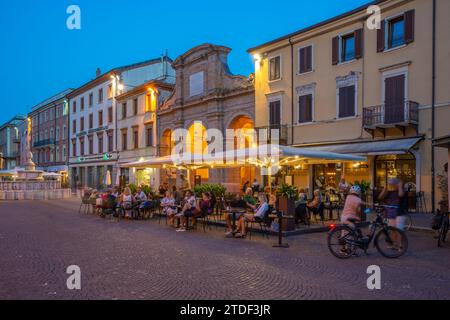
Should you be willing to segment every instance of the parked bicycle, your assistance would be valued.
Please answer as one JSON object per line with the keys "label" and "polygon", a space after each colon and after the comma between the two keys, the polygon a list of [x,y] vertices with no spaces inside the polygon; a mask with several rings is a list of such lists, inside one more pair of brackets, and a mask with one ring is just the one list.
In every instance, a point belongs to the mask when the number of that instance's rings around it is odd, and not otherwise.
{"label": "parked bicycle", "polygon": [[[389,226],[384,220],[384,216],[385,206],[379,205],[375,205],[375,211],[377,215],[375,221],[370,224],[369,229],[369,234],[364,236],[360,228],[347,225],[332,226],[328,234],[328,247],[331,253],[336,257],[340,259],[346,259],[352,257],[359,248],[366,253],[366,255],[372,241],[380,254],[387,258],[398,258],[402,256],[407,252],[408,246],[408,240],[405,232],[397,228]],[[357,219],[349,219],[349,222],[356,225]],[[366,213],[372,212],[369,208]]]}

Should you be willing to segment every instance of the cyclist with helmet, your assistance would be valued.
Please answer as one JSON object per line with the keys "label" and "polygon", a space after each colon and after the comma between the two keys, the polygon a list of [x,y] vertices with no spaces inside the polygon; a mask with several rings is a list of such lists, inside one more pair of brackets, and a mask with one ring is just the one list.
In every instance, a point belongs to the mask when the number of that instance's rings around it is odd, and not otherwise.
{"label": "cyclist with helmet", "polygon": [[361,198],[361,188],[357,185],[355,185],[350,188],[349,193],[346,199],[343,211],[341,217],[341,223],[349,225],[354,226],[353,221],[361,221],[361,205],[365,204]]}

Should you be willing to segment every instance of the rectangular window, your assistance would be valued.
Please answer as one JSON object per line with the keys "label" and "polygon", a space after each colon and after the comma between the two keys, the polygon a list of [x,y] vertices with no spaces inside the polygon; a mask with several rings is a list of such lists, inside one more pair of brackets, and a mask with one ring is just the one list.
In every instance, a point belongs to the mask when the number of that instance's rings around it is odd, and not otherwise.
{"label": "rectangular window", "polygon": [[273,101],[269,103],[269,122],[270,126],[279,126],[281,123],[281,101],[277,100],[278,101]]}
{"label": "rectangular window", "polygon": [[58,126],[56,129],[56,136],[55,137],[56,141],[59,141],[60,139],[60,130]]}
{"label": "rectangular window", "polygon": [[72,106],[72,112],[75,113],[77,112],[77,106],[76,101],[73,101]]}
{"label": "rectangular window", "polygon": [[137,128],[136,127],[133,131],[133,137],[134,149],[138,149],[139,147],[139,132]]}
{"label": "rectangular window", "polygon": [[112,107],[109,107],[108,110],[108,123],[112,123],[113,121],[113,111]]}
{"label": "rectangular window", "polygon": [[72,156],[75,157],[77,156],[77,144],[75,140],[72,142]]}
{"label": "rectangular window", "polygon": [[75,134],[77,130],[77,125],[76,120],[73,120],[72,123],[72,130],[73,134]]}
{"label": "rectangular window", "polygon": [[355,59],[355,35],[354,33],[341,37],[341,62],[345,62],[350,61]]}
{"label": "rectangular window", "polygon": [[81,117],[80,120],[80,130],[81,132],[84,131],[84,117]]}
{"label": "rectangular window", "polygon": [[133,101],[133,115],[137,116],[136,115],[138,114],[138,100],[136,97]]}
{"label": "rectangular window", "polygon": [[83,137],[81,140],[80,138],[80,155],[83,156],[84,156],[85,152],[84,139]]}
{"label": "rectangular window", "polygon": [[104,150],[104,148],[103,143],[104,145],[103,138],[103,134],[102,134],[98,136],[98,152],[99,154],[103,154]]}
{"label": "rectangular window", "polygon": [[388,40],[387,38],[388,49],[390,49],[401,46],[405,44],[405,24],[404,17],[403,15],[396,18],[390,20],[389,19],[387,23],[388,29]]}
{"label": "rectangular window", "polygon": [[89,154],[93,155],[92,154],[94,153],[93,142],[93,137],[89,137]]}
{"label": "rectangular window", "polygon": [[66,145],[63,145],[62,150],[62,160],[63,162],[66,161]]}
{"label": "rectangular window", "polygon": [[114,145],[113,144],[113,136],[112,134],[108,134],[108,152],[112,152],[113,150]]}
{"label": "rectangular window", "polygon": [[99,104],[103,102],[103,90],[102,88],[98,90],[98,102]]}
{"label": "rectangular window", "polygon": [[312,101],[313,99],[312,94],[309,94],[305,95],[299,96],[299,123],[305,123],[312,122]]}
{"label": "rectangular window", "polygon": [[89,129],[92,129],[93,127],[93,114],[89,114]]}
{"label": "rectangular window", "polygon": [[98,127],[102,127],[103,125],[103,112],[101,109],[98,113]]}
{"label": "rectangular window", "polygon": [[122,132],[122,150],[124,151],[128,149],[127,142],[127,132],[125,131],[126,132]]}
{"label": "rectangular window", "polygon": [[269,60],[269,81],[273,81],[281,79],[281,56],[277,56],[272,58]]}
{"label": "rectangular window", "polygon": [[82,97],[80,101],[80,106],[82,112],[84,109],[84,97]]}
{"label": "rectangular window", "polygon": [[112,84],[110,84],[109,83],[107,92],[108,96],[108,99],[112,99],[113,98],[113,94],[112,90],[113,92],[112,88]]}
{"label": "rectangular window", "polygon": [[300,74],[304,73],[311,72],[313,67],[312,64],[313,47],[312,46],[308,46],[308,47],[301,48],[299,51],[299,72]]}
{"label": "rectangular window", "polygon": [[66,130],[67,128],[65,124],[63,127],[63,129],[61,135],[63,140],[67,139],[66,138]]}
{"label": "rectangular window", "polygon": [[355,93],[356,95],[355,87],[353,84],[352,86],[348,86],[339,88],[339,118],[341,118],[352,117],[356,115],[355,106],[356,108],[355,101]]}
{"label": "rectangular window", "polygon": [[89,96],[89,107],[92,107],[93,105],[93,93],[90,93]]}
{"label": "rectangular window", "polygon": [[122,119],[125,119],[127,116],[127,104],[126,102],[122,104]]}
{"label": "rectangular window", "polygon": [[146,146],[148,147],[152,147],[153,145],[153,126],[147,126],[146,129]]}

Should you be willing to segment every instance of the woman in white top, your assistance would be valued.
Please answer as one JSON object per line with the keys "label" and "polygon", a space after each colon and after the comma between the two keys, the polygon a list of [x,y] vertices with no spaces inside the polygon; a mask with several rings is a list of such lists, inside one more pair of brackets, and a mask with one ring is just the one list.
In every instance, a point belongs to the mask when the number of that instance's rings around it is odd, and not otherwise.
{"label": "woman in white top", "polygon": [[264,193],[260,193],[258,197],[259,201],[259,205],[255,210],[255,214],[246,214],[238,220],[238,229],[240,229],[241,233],[236,234],[236,237],[245,237],[246,235],[246,223],[244,222],[252,222],[265,220],[264,219],[269,210],[269,204],[268,204],[266,195]]}
{"label": "woman in white top", "polygon": [[175,199],[170,191],[166,191],[165,193],[165,197],[162,199],[161,204],[163,211],[168,217],[168,221],[169,225],[173,225],[174,221],[174,217],[176,213],[175,203]]}
{"label": "woman in white top", "polygon": [[131,210],[133,206],[134,200],[131,191],[129,187],[126,187],[122,195],[122,201],[121,205],[125,212],[125,217],[127,218],[131,218]]}

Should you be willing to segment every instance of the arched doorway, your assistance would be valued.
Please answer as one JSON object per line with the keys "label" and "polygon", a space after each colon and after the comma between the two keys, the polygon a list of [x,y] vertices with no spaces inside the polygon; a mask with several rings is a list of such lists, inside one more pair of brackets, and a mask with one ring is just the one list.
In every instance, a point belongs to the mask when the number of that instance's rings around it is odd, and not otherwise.
{"label": "arched doorway", "polygon": [[[239,115],[231,121],[227,129],[231,129],[235,131],[235,135],[233,143],[234,149],[249,148],[253,147],[258,143],[254,129],[254,120],[247,115]],[[227,169],[226,177],[228,188],[235,192],[240,190],[242,185],[248,180],[251,184],[254,179],[258,179],[255,167],[248,165],[237,168]]]}
{"label": "arched doorway", "polygon": [[[189,127],[188,132],[188,140],[186,141],[187,145],[186,146],[187,152],[195,155],[207,153],[207,149],[208,145],[206,139],[206,128],[201,121],[196,121]],[[190,179],[190,185],[192,186],[198,184],[204,184],[209,182],[210,172],[209,174],[209,169],[196,169],[192,170],[192,176],[190,173],[187,178]]]}
{"label": "arched doorway", "polygon": [[162,156],[166,156],[171,154],[172,150],[172,130],[168,129],[166,129],[163,133],[161,137],[160,148],[160,155]]}

